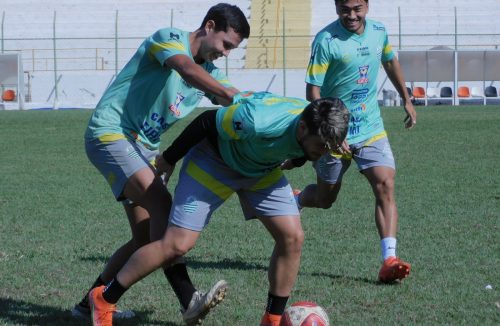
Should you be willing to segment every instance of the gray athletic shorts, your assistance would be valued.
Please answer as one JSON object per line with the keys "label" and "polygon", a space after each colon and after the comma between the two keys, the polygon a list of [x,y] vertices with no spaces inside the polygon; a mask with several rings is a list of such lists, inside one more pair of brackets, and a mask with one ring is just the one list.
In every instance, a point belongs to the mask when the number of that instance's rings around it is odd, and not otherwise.
{"label": "gray athletic shorts", "polygon": [[245,217],[245,220],[257,217],[268,217],[290,215],[299,217],[299,212],[290,185],[280,169],[276,168],[268,174],[262,177],[246,177],[227,166],[206,140],[190,150],[184,159],[179,175],[179,180],[174,194],[173,207],[170,213],[170,223],[180,227],[195,231],[201,231],[208,224],[213,212],[236,191]]}
{"label": "gray athletic shorts", "polygon": [[123,191],[126,183],[131,176],[138,171],[146,167],[152,168],[158,151],[156,150],[149,150],[140,143],[129,140],[124,137],[110,141],[102,141],[98,139],[85,140],[85,147],[88,158],[92,163],[101,173],[109,184],[116,199],[120,201],[127,199],[123,195]]}
{"label": "gray athletic shorts", "polygon": [[334,155],[328,154],[324,155],[318,160],[313,163],[317,176],[324,182],[331,184],[335,184],[342,181],[342,177],[349,167],[353,158],[357,165],[360,172],[372,167],[383,166],[395,169],[395,163],[393,155],[386,133],[384,132],[373,137],[366,141],[350,145],[351,154],[339,155]]}

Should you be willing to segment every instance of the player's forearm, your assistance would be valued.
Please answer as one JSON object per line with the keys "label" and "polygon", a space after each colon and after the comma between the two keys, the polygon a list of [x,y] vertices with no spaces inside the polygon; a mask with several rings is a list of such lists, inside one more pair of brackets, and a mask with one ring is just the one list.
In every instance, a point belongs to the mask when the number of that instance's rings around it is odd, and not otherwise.
{"label": "player's forearm", "polygon": [[233,97],[237,92],[232,88],[227,88],[215,79],[207,72],[202,68],[196,64],[184,65],[177,70],[181,76],[186,82],[192,86],[205,92],[214,95],[221,105],[228,105],[232,103]]}
{"label": "player's forearm", "polygon": [[398,61],[395,57],[393,60],[384,63],[383,65],[387,75],[401,97],[405,102],[410,102],[411,100],[406,88],[405,82],[402,70]]}
{"label": "player's forearm", "polygon": [[201,114],[190,123],[184,130],[162,154],[163,157],[166,162],[171,165],[175,165],[178,161],[186,155],[189,150],[204,139],[207,138],[212,141],[217,137],[216,118],[216,110],[210,110]]}
{"label": "player's forearm", "polygon": [[217,103],[223,106],[228,106],[232,104],[233,102],[233,98],[238,92],[239,94],[239,90],[233,87],[230,87],[226,89],[233,94],[231,96],[229,99],[227,98],[220,97],[216,96]]}
{"label": "player's forearm", "polygon": [[315,85],[310,84],[306,84],[306,99],[311,102],[321,97],[320,92],[320,87]]}

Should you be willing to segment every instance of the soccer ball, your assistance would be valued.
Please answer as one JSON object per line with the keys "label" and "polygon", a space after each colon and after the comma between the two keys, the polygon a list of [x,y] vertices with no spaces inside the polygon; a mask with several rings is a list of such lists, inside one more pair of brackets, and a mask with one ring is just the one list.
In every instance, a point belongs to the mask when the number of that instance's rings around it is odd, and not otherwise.
{"label": "soccer ball", "polygon": [[328,316],[324,310],[319,306],[313,302],[305,301],[297,302],[286,309],[281,319],[280,326],[329,326],[329,320]]}

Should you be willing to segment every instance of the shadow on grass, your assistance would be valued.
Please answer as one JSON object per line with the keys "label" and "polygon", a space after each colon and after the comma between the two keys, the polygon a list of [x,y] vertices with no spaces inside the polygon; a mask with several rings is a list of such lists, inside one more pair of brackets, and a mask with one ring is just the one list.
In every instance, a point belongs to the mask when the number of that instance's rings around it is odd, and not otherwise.
{"label": "shadow on grass", "polygon": [[326,273],[312,273],[306,274],[300,273],[298,274],[305,275],[324,277],[327,277],[332,279],[335,280],[340,283],[344,283],[361,282],[374,285],[378,285],[381,284],[378,280],[370,279],[362,277],[349,276],[345,275],[337,275]]}
{"label": "shadow on grass", "polygon": [[[188,268],[193,270],[202,269],[215,269],[238,270],[246,271],[251,270],[267,271],[269,265],[256,262],[252,262],[250,258],[246,261],[230,259],[224,259],[216,261],[199,260],[195,255],[186,259],[187,261]],[[383,285],[383,284],[374,279],[344,275],[338,275],[327,273],[303,273],[299,272],[299,275],[303,275],[323,277],[327,277],[338,281],[342,283],[357,282],[361,282],[374,285]],[[108,258],[104,256],[91,256],[87,257],[83,257],[82,260],[87,261],[101,261],[105,262]],[[259,260],[254,258],[253,261]]]}
{"label": "shadow on grass", "polygon": [[[216,261],[209,261],[197,259],[196,257],[186,257],[188,268],[193,269],[216,269],[239,270],[267,270],[268,266],[260,263],[253,262],[249,261],[245,261],[229,259],[224,259]],[[105,256],[101,255],[95,256],[86,256],[81,258],[82,261],[99,262],[106,263],[109,258]]]}
{"label": "shadow on grass", "polygon": [[[69,309],[62,309],[58,307],[32,303],[8,298],[0,298],[0,324],[35,325],[58,325],[65,326],[88,325],[90,320],[78,319],[73,318]],[[129,320],[122,320],[114,322],[114,324],[126,326],[139,325],[161,325],[174,326],[179,324],[171,322],[164,323],[157,320],[151,320],[147,317],[152,311],[135,311],[136,317]]]}

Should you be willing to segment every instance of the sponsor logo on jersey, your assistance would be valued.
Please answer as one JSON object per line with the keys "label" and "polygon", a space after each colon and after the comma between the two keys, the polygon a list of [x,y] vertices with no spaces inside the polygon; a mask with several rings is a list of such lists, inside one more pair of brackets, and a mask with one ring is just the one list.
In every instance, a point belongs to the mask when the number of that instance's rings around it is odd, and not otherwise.
{"label": "sponsor logo on jersey", "polygon": [[367,74],[368,76],[369,65],[362,65],[364,66],[359,66],[358,68],[360,76],[361,77],[357,80],[357,84],[367,84],[369,80],[368,79]]}
{"label": "sponsor logo on jersey", "polygon": [[363,46],[365,47],[357,48],[357,54],[358,58],[360,56],[368,56],[370,55],[369,48],[367,46]]}
{"label": "sponsor logo on jersey", "polygon": [[234,121],[233,124],[233,129],[237,131],[239,131],[243,130],[243,122],[239,121]]}
{"label": "sponsor logo on jersey", "polygon": [[365,103],[361,103],[360,105],[355,107],[355,108],[350,110],[351,113],[364,112],[366,111],[366,105]]}
{"label": "sponsor logo on jersey", "polygon": [[373,30],[378,31],[385,31],[385,27],[383,26],[373,24]]}
{"label": "sponsor logo on jersey", "polygon": [[177,93],[175,103],[169,105],[169,109],[172,113],[174,115],[177,117],[180,116],[181,111],[180,113],[179,107],[181,103],[185,98],[181,93]]}
{"label": "sponsor logo on jersey", "polygon": [[368,89],[364,88],[365,89],[354,90],[351,95],[351,103],[355,104],[362,103],[368,96]]}
{"label": "sponsor logo on jersey", "polygon": [[170,39],[174,39],[179,40],[180,38],[179,34],[177,34],[170,32]]}

